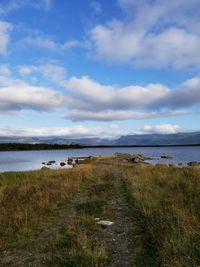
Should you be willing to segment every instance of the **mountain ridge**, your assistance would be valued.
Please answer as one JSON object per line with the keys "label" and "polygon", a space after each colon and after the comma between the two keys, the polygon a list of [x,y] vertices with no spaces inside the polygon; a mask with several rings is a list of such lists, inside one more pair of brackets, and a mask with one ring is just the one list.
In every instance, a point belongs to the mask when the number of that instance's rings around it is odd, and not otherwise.
{"label": "mountain ridge", "polygon": [[96,137],[92,138],[80,138],[58,137],[17,137],[0,137],[0,143],[18,143],[39,144],[43,143],[48,144],[78,144],[88,146],[100,146],[104,145],[115,146],[119,145],[120,146],[129,146],[134,145],[138,146],[163,145],[191,145],[200,144],[200,132],[190,132],[186,133],[164,134],[153,133],[151,134],[136,134],[124,135],[114,139]]}

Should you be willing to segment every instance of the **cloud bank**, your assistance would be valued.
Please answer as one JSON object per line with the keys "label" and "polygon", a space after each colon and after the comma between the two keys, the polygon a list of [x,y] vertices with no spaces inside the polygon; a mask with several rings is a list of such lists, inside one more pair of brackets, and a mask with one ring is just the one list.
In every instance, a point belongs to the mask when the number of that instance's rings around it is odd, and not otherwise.
{"label": "cloud bank", "polygon": [[110,138],[115,137],[122,134],[122,130],[111,126],[106,128],[102,127],[92,127],[80,125],[75,125],[77,126],[65,127],[45,127],[41,128],[15,127],[0,126],[0,137],[53,137],[78,138],[91,137],[89,138],[98,137],[105,137]]}
{"label": "cloud bank", "polygon": [[38,111],[52,111],[59,107],[63,105],[64,101],[64,95],[63,95],[55,90],[42,86],[34,86],[29,84],[22,80],[13,78],[11,70],[5,66],[1,66],[0,69],[0,109],[1,115],[7,113],[9,114],[18,112],[23,110],[30,109]]}
{"label": "cloud bank", "polygon": [[70,108],[66,118],[77,121],[80,120],[91,120],[108,121],[117,120],[140,119],[159,117],[175,116],[185,114],[193,107],[198,107],[200,104],[200,78],[196,77],[185,82],[177,88],[170,88],[160,84],[150,84],[143,86],[132,85],[125,87],[119,87],[115,85],[103,85],[87,77],[83,77],[79,78],[75,77],[71,77],[66,84],[67,88],[70,90],[69,93],[68,105]]}
{"label": "cloud bank", "polygon": [[148,0],[143,0],[139,1],[133,0],[118,0],[119,5],[123,13],[123,19],[112,19],[106,23],[94,26],[89,33],[89,38],[93,46],[92,54],[96,58],[107,62],[128,63],[138,67],[153,67],[157,68],[164,67],[183,68],[200,66],[200,31],[198,26],[200,22],[199,12],[200,8],[200,4],[199,0],[190,0],[192,1],[180,0],[173,1],[161,0],[154,1]]}
{"label": "cloud bank", "polygon": [[116,138],[122,135],[131,134],[150,134],[154,133],[161,134],[172,134],[177,133],[181,131],[181,127],[178,125],[165,124],[161,125],[145,125],[138,129],[132,129],[132,131],[126,132],[117,125],[112,125],[105,127],[95,127],[79,125],[68,127],[45,127],[41,128],[15,127],[0,126],[0,137],[50,137],[73,138],[93,138],[97,137],[106,138]]}
{"label": "cloud bank", "polygon": [[[38,65],[39,66],[27,65],[19,66],[17,69],[22,78],[18,79],[12,77],[13,73],[7,66],[0,66],[0,110],[2,114],[15,112],[30,109],[37,111],[53,111],[56,109],[62,110],[62,116],[71,121],[112,121],[129,120],[133,119],[138,120],[151,118],[177,116],[184,115],[190,112],[199,110],[200,102],[200,77],[195,77],[184,82],[176,88],[171,88],[162,84],[148,84],[144,86],[132,85],[122,87],[115,85],[105,85],[98,82],[87,76],[80,77],[67,77],[66,69],[62,65],[50,64]],[[53,87],[42,86],[40,82],[29,83],[24,81],[24,78],[29,77],[29,80],[36,78],[35,75],[42,75],[42,79],[52,83]]]}

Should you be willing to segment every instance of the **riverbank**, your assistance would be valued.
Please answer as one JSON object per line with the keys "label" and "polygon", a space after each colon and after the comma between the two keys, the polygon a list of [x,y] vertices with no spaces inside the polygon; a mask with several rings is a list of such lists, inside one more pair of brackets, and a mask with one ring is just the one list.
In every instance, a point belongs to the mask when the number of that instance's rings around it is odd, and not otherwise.
{"label": "riverbank", "polygon": [[[142,163],[136,164],[126,161],[122,154],[111,157],[95,157],[87,159],[74,168],[59,170],[43,170],[30,172],[0,173],[0,249],[0,266],[89,266],[172,266],[176,267],[189,266],[198,266],[200,259],[200,238],[199,234],[200,222],[199,204],[200,186],[200,170],[189,167],[178,168],[174,166],[153,166]],[[111,226],[103,226],[99,223],[102,219],[111,222]]]}

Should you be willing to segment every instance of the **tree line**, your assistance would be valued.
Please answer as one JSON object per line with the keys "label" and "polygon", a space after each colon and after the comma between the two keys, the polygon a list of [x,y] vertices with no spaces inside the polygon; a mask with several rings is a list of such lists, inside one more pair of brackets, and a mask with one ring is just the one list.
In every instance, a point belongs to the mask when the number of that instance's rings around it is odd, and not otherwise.
{"label": "tree line", "polygon": [[65,149],[73,149],[82,148],[82,146],[78,144],[48,144],[44,143],[38,144],[32,144],[14,143],[1,143],[0,146],[0,151],[18,151],[35,150],[48,150]]}

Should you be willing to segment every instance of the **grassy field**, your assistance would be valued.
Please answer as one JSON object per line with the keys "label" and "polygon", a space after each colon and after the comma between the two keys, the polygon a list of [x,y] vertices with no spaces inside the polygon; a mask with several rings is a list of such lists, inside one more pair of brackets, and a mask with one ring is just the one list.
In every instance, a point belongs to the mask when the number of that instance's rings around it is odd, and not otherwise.
{"label": "grassy field", "polygon": [[[189,267],[196,267],[200,265],[200,170],[189,167],[182,168],[129,163],[125,160],[128,155],[117,155],[112,157],[91,159],[72,169],[66,170],[46,170],[16,173],[0,173],[0,266],[78,266],[82,267],[99,266],[119,266],[154,267],[158,266]],[[113,226],[103,227],[96,222],[101,219],[113,221]]]}
{"label": "grassy field", "polygon": [[55,170],[46,170],[27,172],[0,173],[0,245],[1,251],[11,246],[18,246],[27,242],[33,233],[38,231],[43,227],[48,227],[48,217],[53,217],[63,205],[66,205],[70,198],[80,187],[85,181],[91,178],[92,172],[92,166],[84,165],[78,169],[62,170],[53,171]]}
{"label": "grassy field", "polygon": [[124,170],[124,175],[125,183],[128,184],[127,189],[128,193],[131,195],[131,199],[137,207],[143,219],[143,225],[146,231],[151,237],[161,266],[175,266],[179,267],[188,266],[198,266],[200,263],[200,170],[196,170],[191,168],[162,167],[142,166],[138,166],[135,168],[128,168]]}

